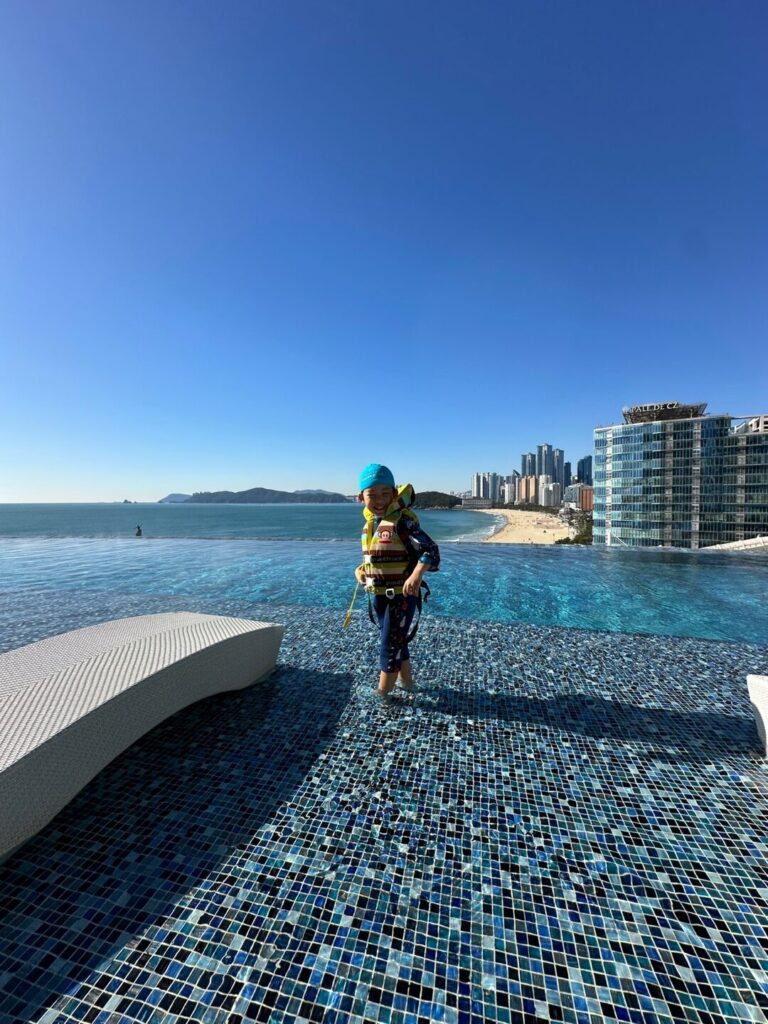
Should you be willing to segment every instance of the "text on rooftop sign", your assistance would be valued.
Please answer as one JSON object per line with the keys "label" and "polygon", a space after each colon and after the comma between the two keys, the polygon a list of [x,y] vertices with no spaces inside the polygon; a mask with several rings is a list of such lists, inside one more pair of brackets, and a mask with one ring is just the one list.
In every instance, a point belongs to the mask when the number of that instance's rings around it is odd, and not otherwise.
{"label": "text on rooftop sign", "polygon": [[627,411],[631,413],[657,411],[677,409],[681,407],[679,402],[669,402],[667,403],[655,403],[631,406]]}

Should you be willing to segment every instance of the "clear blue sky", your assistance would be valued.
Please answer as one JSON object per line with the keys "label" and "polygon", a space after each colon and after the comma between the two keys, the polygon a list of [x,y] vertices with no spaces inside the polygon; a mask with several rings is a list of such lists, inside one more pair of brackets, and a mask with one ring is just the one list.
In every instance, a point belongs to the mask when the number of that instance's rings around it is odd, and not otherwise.
{"label": "clear blue sky", "polygon": [[519,469],[519,453],[547,440],[574,460],[591,450],[593,426],[619,421],[622,405],[661,400],[708,401],[710,412],[768,413],[768,123],[768,4],[698,0],[468,3],[119,2],[0,2],[0,501],[156,499],[171,491],[261,486],[353,490],[362,464],[382,460],[418,488],[464,489],[473,471]]}

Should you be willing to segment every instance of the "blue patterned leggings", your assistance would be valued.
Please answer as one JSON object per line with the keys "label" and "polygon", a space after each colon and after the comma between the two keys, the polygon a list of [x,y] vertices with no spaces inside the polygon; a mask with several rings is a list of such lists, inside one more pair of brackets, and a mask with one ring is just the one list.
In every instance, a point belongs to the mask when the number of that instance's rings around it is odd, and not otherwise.
{"label": "blue patterned leggings", "polygon": [[389,673],[399,671],[403,660],[408,660],[410,656],[406,640],[415,611],[417,600],[415,596],[398,595],[393,598],[388,598],[384,595],[376,595],[373,599],[373,606],[377,617],[381,635],[380,646],[380,670]]}

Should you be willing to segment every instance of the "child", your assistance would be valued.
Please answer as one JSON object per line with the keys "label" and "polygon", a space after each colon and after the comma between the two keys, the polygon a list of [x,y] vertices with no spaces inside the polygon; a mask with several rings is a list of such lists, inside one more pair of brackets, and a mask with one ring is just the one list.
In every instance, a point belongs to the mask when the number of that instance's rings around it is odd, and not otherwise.
{"label": "child", "polygon": [[377,694],[386,704],[397,680],[403,689],[415,691],[407,641],[409,629],[415,612],[422,578],[426,571],[438,571],[440,559],[438,545],[420,528],[418,518],[406,508],[415,498],[411,484],[396,489],[393,474],[386,466],[372,462],[360,473],[358,500],[364,503],[365,526],[362,535],[363,563],[354,571],[358,582],[364,584],[371,600],[381,633],[380,654],[380,675]]}

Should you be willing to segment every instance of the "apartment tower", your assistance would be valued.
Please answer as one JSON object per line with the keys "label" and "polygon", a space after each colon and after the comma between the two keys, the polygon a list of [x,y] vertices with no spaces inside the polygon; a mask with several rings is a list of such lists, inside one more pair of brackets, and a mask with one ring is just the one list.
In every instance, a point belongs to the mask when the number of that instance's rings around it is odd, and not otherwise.
{"label": "apartment tower", "polygon": [[669,402],[629,407],[624,410],[624,423],[594,430],[594,543],[607,545],[691,548],[695,549],[768,534],[768,416],[738,417],[705,414],[706,403],[691,405]]}

